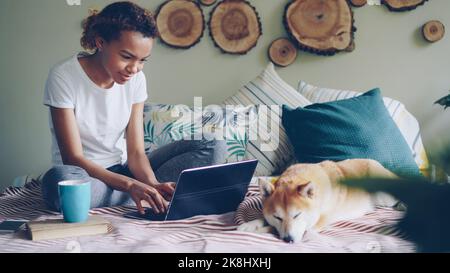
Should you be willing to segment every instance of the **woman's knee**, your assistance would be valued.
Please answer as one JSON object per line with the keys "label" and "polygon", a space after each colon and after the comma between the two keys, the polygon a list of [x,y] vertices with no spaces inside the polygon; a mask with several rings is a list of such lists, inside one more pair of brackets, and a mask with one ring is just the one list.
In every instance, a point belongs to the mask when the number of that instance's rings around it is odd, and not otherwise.
{"label": "woman's knee", "polygon": [[44,200],[49,208],[56,211],[59,211],[59,203],[58,184],[60,181],[67,180],[84,179],[88,177],[87,172],[83,169],[77,166],[64,165],[62,166],[56,166],[47,171],[44,175],[42,179],[42,195]]}
{"label": "woman's knee", "polygon": [[207,150],[209,155],[211,159],[211,163],[214,164],[220,164],[225,163],[226,159],[227,151],[227,147],[226,140],[216,140],[218,139],[204,137],[201,141],[201,150]]}
{"label": "woman's knee", "polygon": [[43,184],[56,184],[61,181],[66,180],[84,179],[88,176],[87,172],[83,169],[77,166],[67,165],[63,165],[61,166],[56,166],[47,171],[44,175],[42,179]]}

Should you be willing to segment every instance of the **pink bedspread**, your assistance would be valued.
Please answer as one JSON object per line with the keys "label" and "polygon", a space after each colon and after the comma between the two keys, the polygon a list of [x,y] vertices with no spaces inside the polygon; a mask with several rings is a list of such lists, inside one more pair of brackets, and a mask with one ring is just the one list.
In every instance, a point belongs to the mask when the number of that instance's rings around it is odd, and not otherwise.
{"label": "pink bedspread", "polygon": [[[403,239],[401,235],[392,225],[402,216],[401,212],[390,209],[380,208],[358,219],[338,222],[316,235],[306,235],[304,241],[294,244],[288,244],[271,234],[261,234],[236,231],[237,225],[261,216],[261,204],[256,183],[256,178],[254,178],[245,199],[235,213],[229,213],[221,215],[199,216],[179,221],[153,222],[123,218],[121,215],[136,208],[120,207],[96,209],[91,210],[91,214],[101,215],[112,223],[114,229],[109,234],[68,238],[35,242],[28,239],[25,232],[20,232],[13,234],[0,235],[0,252],[161,252],[187,252],[191,253],[202,252],[240,253],[251,252],[387,252],[415,252],[415,245]],[[8,219],[45,219],[62,217],[61,215],[47,210],[41,197],[39,181],[32,181],[22,188],[7,188],[0,196],[0,221]]]}

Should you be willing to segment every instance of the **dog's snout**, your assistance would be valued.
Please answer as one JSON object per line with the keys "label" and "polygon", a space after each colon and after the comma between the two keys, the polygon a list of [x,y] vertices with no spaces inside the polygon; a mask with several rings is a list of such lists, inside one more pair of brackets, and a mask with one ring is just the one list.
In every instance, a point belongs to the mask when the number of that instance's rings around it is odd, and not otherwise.
{"label": "dog's snout", "polygon": [[293,236],[292,238],[289,234],[288,236],[283,237],[283,240],[288,243],[293,243],[294,241]]}

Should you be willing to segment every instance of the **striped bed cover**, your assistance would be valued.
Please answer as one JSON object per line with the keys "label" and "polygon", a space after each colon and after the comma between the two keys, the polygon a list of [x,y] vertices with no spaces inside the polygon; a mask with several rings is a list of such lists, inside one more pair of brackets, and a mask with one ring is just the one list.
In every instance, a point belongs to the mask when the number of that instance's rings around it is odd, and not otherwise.
{"label": "striped bed cover", "polygon": [[[100,215],[112,222],[113,230],[108,234],[41,241],[36,242],[29,240],[24,231],[13,234],[0,234],[0,252],[24,252],[28,253],[43,252],[88,252],[166,252],[191,253],[204,252],[208,253],[285,252],[415,252],[415,246],[404,239],[400,233],[392,225],[402,216],[401,212],[379,207],[374,211],[358,219],[338,222],[318,234],[307,234],[302,242],[291,244],[285,243],[272,234],[263,234],[240,232],[236,230],[237,225],[247,221],[255,219],[261,215],[261,201],[259,197],[256,176],[251,183],[246,197],[235,213],[229,213],[221,215],[199,216],[184,220],[161,222],[156,222],[126,219],[120,215],[135,209],[130,207],[119,207],[95,209],[91,210],[91,215]],[[39,182],[34,180],[20,188],[9,187],[0,196],[0,221],[8,219],[19,219],[34,220],[52,219],[62,217],[57,213],[46,210],[41,195]]]}

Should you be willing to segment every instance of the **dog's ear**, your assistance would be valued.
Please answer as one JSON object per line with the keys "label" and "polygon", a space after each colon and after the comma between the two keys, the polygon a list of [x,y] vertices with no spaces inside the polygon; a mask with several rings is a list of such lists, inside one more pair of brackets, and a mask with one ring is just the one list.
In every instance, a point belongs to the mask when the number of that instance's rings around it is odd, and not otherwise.
{"label": "dog's ear", "polygon": [[297,191],[301,196],[305,197],[312,198],[314,194],[314,188],[313,183],[309,182],[308,183],[301,185],[297,186]]}
{"label": "dog's ear", "polygon": [[260,177],[259,182],[260,194],[262,197],[264,199],[268,197],[272,194],[274,190],[274,186],[271,181],[270,181],[266,179],[261,179]]}

